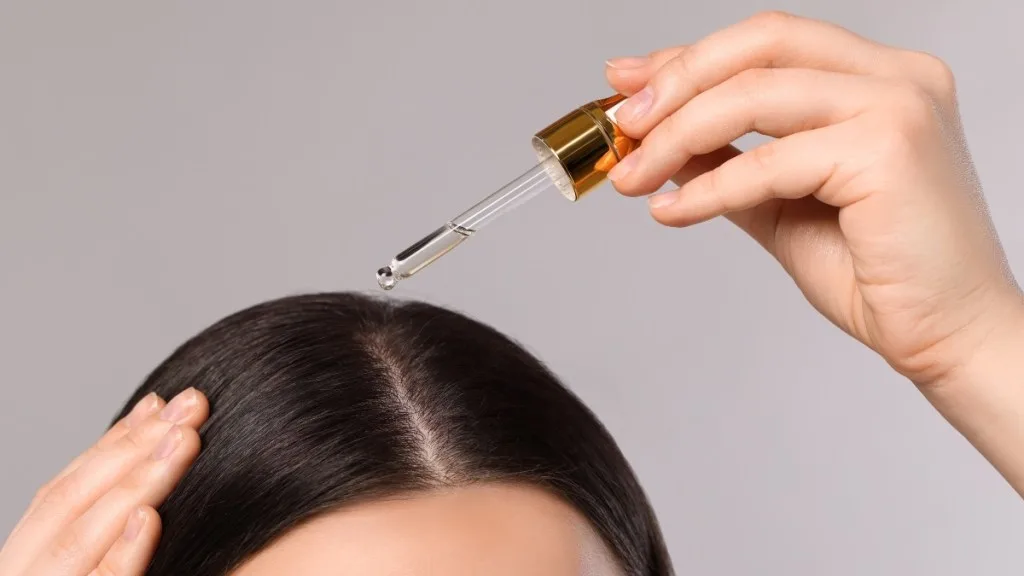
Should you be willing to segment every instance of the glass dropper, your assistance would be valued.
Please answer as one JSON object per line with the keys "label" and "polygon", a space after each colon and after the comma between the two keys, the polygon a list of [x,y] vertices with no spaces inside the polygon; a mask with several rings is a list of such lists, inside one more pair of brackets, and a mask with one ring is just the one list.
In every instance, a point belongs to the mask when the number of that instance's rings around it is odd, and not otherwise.
{"label": "glass dropper", "polygon": [[389,265],[377,270],[378,285],[387,290],[393,288],[399,280],[410,277],[453,249],[497,217],[510,211],[543,192],[559,187],[557,179],[567,179],[553,154],[523,174],[409,247],[394,257]]}
{"label": "glass dropper", "polygon": [[446,254],[500,215],[505,214],[541,193],[556,189],[573,202],[604,181],[609,170],[635,146],[634,142],[620,132],[614,121],[614,112],[623,99],[618,95],[580,107],[538,133],[532,142],[539,161],[535,166],[395,256],[389,265],[377,270],[378,285],[385,290],[393,289],[399,281],[412,276]]}

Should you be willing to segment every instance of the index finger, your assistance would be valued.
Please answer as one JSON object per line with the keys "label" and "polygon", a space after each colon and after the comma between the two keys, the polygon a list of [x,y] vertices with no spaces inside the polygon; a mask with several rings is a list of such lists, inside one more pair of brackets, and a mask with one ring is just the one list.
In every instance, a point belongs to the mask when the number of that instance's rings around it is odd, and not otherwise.
{"label": "index finger", "polygon": [[896,49],[876,43],[833,24],[769,11],[709,35],[651,72],[644,89],[630,98],[616,113],[617,122],[626,134],[634,138],[642,138],[655,126],[696,96],[747,69],[795,67],[853,74],[871,74],[891,77],[901,75],[905,63]]}

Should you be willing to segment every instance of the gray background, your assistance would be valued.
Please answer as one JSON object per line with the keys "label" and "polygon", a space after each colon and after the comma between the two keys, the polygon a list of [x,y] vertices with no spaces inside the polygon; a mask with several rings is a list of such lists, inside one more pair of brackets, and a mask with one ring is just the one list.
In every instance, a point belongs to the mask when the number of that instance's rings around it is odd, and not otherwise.
{"label": "gray background", "polygon": [[[1020,3],[916,0],[732,2],[520,0],[502,3],[451,0],[371,2],[61,2],[0,1],[0,467],[0,534],[7,534],[36,487],[92,441],[137,382],[182,340],[229,312],[261,300],[308,290],[375,289],[373,272],[396,252],[532,164],[531,132],[578,104],[605,95],[603,59],[690,41],[762,9],[777,8],[828,19],[880,40],[934,52],[947,60],[958,74],[968,136],[1010,259],[1020,271],[1024,250],[1020,172],[1024,54],[1019,44]],[[606,422],[635,466],[656,506],[680,574],[1019,574],[1024,564],[1024,508],[1004,482],[900,377],[813,312],[770,258],[725,221],[677,231],[653,224],[642,201],[622,198],[607,187],[577,206],[553,196],[535,201],[490,228],[395,293],[452,306],[507,331],[552,365]]]}

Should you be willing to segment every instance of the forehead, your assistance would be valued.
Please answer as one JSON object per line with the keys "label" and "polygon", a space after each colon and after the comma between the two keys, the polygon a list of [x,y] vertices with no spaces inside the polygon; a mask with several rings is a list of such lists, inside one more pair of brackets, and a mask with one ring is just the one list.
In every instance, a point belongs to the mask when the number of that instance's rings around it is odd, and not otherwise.
{"label": "forehead", "polygon": [[622,575],[604,544],[582,516],[560,500],[539,489],[526,486],[482,485],[409,495],[401,498],[366,503],[335,511],[291,531],[234,572],[234,576],[305,575],[412,576],[465,576],[485,574],[492,576],[616,576]]}

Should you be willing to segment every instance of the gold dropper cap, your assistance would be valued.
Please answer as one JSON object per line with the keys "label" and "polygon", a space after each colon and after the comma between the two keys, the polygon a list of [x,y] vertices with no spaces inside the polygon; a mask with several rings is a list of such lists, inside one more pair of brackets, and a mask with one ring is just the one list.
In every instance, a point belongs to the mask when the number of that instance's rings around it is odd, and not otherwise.
{"label": "gold dropper cap", "polygon": [[635,141],[623,134],[614,121],[612,109],[624,100],[624,96],[617,95],[591,102],[574,110],[536,134],[533,140],[533,146],[541,159],[556,158],[568,177],[556,180],[563,195],[574,202],[602,183],[611,169],[638,145]]}

